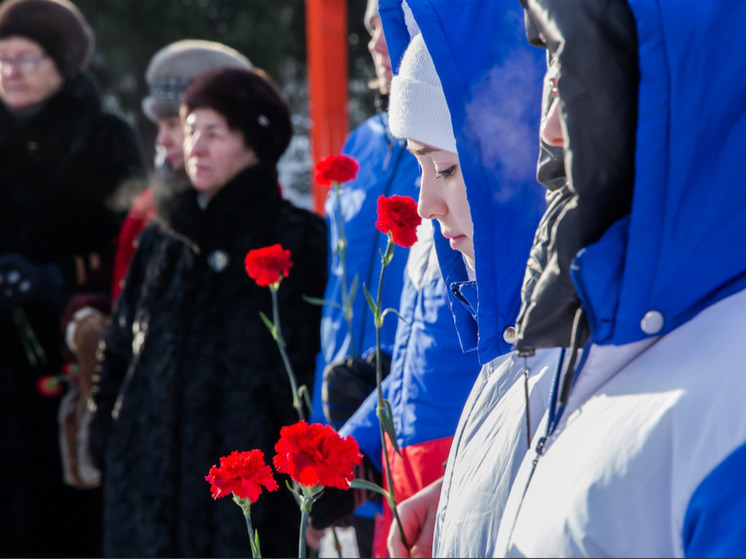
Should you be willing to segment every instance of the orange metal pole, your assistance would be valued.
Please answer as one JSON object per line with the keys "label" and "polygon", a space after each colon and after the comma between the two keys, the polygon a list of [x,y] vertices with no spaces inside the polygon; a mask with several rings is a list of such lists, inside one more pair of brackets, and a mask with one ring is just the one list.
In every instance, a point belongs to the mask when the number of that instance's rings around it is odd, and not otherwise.
{"label": "orange metal pole", "polygon": [[[308,67],[310,116],[311,124],[311,150],[312,168],[320,159],[340,151],[348,132],[348,95],[347,0],[306,0],[307,63]],[[327,191],[327,187],[316,184],[311,172],[312,208],[322,215]]]}

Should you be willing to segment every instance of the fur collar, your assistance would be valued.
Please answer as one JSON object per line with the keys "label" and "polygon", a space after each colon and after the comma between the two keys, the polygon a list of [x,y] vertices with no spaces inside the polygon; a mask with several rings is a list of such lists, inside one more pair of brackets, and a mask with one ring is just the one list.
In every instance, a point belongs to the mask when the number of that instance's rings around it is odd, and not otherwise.
{"label": "fur collar", "polygon": [[63,142],[73,135],[77,134],[82,122],[101,114],[101,103],[98,88],[92,77],[85,73],[81,73],[72,80],[68,82],[46,102],[39,112],[31,116],[19,118],[10,113],[4,104],[0,103],[0,144],[16,141],[25,141],[26,137],[38,139],[44,137],[56,138]]}
{"label": "fur collar", "polygon": [[154,198],[158,209],[156,218],[163,228],[179,237],[184,237],[192,244],[201,247],[213,240],[232,234],[236,227],[251,228],[265,227],[270,222],[282,202],[275,164],[262,162],[242,171],[230,181],[214,196],[205,209],[199,207],[197,191],[192,187],[185,173],[176,173],[154,185]]}

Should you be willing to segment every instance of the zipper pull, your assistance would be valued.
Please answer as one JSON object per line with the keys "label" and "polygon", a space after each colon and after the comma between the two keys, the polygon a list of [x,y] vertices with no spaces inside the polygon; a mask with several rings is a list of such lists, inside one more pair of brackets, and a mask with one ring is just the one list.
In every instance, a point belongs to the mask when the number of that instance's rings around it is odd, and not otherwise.
{"label": "zipper pull", "polygon": [[538,456],[543,456],[545,450],[547,438],[546,436],[540,438],[537,444],[536,450],[537,454],[537,459],[536,457],[535,461],[538,461]]}

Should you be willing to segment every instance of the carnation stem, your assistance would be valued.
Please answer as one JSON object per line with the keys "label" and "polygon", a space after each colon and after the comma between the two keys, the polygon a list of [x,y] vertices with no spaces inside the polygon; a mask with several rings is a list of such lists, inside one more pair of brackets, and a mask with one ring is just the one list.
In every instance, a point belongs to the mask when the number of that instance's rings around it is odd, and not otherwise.
{"label": "carnation stem", "polygon": [[347,243],[344,225],[344,218],[342,214],[341,201],[341,185],[335,181],[333,185],[335,196],[335,203],[337,216],[339,235],[339,239],[337,247],[339,255],[342,271],[341,293],[343,314],[348,328],[350,343],[350,357],[356,356],[352,320],[352,301],[349,300],[350,296],[348,290],[346,261]]}
{"label": "carnation stem", "polygon": [[297,381],[294,373],[286,350],[284,338],[282,334],[279,315],[278,292],[278,285],[272,285],[270,289],[272,299],[273,313],[273,322],[275,330],[275,336],[291,386],[293,401],[293,406],[296,410],[301,421],[305,421],[305,415],[302,408],[302,403],[298,393]]}
{"label": "carnation stem", "polygon": [[299,546],[299,558],[302,559],[306,557],[307,550],[306,545],[306,531],[308,524],[309,517],[317,492],[315,487],[313,489],[302,486],[301,501],[300,505],[301,515],[300,525]]}
{"label": "carnation stem", "polygon": [[18,331],[27,358],[31,366],[37,366],[39,363],[46,364],[47,360],[45,352],[38,340],[31,326],[23,307],[17,306],[12,309],[12,315]]}
{"label": "carnation stem", "polygon": [[377,414],[379,418],[379,426],[384,459],[384,467],[388,490],[388,503],[391,509],[400,534],[401,540],[409,553],[410,547],[408,543],[398,514],[397,505],[394,494],[394,488],[389,457],[386,445],[385,432],[383,424],[382,415],[385,411],[382,387],[381,342],[382,311],[381,306],[383,280],[386,267],[390,261],[394,243],[389,232],[387,248],[382,260],[382,264],[377,291],[375,320],[376,334],[376,362]]}
{"label": "carnation stem", "polygon": [[252,525],[250,514],[249,512],[245,512],[245,519],[249,536],[252,556],[255,559],[261,558],[261,554],[258,545],[258,541],[259,540],[255,541],[255,536],[254,531]]}
{"label": "carnation stem", "polygon": [[301,512],[300,530],[299,545],[299,558],[306,558],[306,529],[307,527],[309,514],[306,512]]}

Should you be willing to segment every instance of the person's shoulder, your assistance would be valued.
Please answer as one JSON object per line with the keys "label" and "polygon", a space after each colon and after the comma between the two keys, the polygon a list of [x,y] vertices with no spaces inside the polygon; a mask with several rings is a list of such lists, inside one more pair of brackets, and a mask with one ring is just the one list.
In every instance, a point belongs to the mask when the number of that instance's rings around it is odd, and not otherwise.
{"label": "person's shoulder", "polygon": [[325,218],[314,212],[296,206],[289,201],[284,200],[280,210],[276,224],[276,235],[283,247],[297,250],[324,253],[327,249],[327,227]]}
{"label": "person's shoulder", "polygon": [[291,226],[294,224],[300,227],[322,228],[325,233],[326,223],[324,217],[310,210],[297,206],[289,200],[284,200],[280,211],[281,219]]}
{"label": "person's shoulder", "polygon": [[98,159],[97,163],[108,165],[112,171],[117,171],[127,176],[132,176],[142,179],[145,174],[146,166],[139,137],[132,125],[119,115],[104,111],[100,112],[91,119],[85,138],[89,156]]}
{"label": "person's shoulder", "polygon": [[130,137],[134,139],[136,137],[136,133],[132,125],[119,115],[105,111],[101,111],[92,119],[91,128],[91,133],[95,135],[103,134],[118,137]]}
{"label": "person's shoulder", "polygon": [[377,114],[370,117],[364,121],[349,133],[344,145],[343,152],[349,154],[366,147],[370,146],[371,142],[389,142],[388,135],[389,133],[383,117]]}
{"label": "person's shoulder", "polygon": [[161,219],[153,218],[145,224],[141,232],[136,241],[137,247],[151,247],[158,243],[162,238],[166,237],[166,232],[167,228]]}

